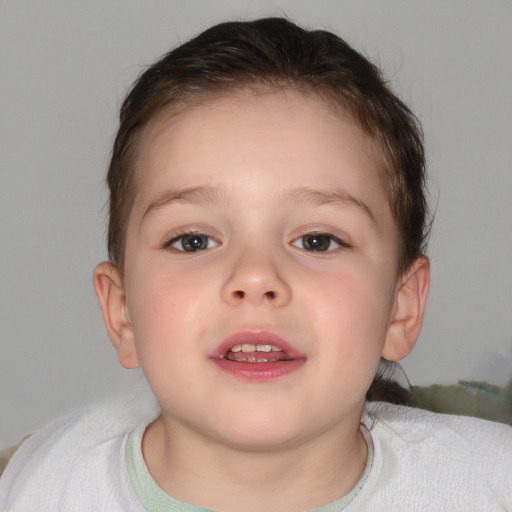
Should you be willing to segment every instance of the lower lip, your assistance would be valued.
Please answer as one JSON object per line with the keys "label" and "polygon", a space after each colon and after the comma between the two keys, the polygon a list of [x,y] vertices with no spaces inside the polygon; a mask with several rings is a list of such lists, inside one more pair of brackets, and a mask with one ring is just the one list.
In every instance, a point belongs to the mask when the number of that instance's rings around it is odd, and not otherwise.
{"label": "lower lip", "polygon": [[222,371],[242,380],[253,381],[267,381],[287,375],[299,369],[305,362],[305,358],[300,358],[283,361],[279,361],[255,363],[243,362],[230,360],[222,358],[212,360]]}

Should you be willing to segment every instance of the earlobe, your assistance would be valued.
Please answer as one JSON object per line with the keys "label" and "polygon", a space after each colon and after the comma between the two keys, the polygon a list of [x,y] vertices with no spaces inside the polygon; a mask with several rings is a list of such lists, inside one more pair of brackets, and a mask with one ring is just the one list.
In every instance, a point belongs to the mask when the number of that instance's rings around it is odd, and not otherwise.
{"label": "earlobe", "polygon": [[382,358],[392,361],[401,360],[411,352],[421,331],[430,283],[430,264],[428,258],[422,257],[417,259],[403,277],[396,294],[394,308],[382,354]]}
{"label": "earlobe", "polygon": [[112,343],[118,354],[119,360],[122,366],[129,369],[138,367],[139,365],[130,316],[127,308],[125,291],[121,272],[116,266],[109,262],[102,262],[95,268],[94,275],[94,285],[102,313],[106,329]]}

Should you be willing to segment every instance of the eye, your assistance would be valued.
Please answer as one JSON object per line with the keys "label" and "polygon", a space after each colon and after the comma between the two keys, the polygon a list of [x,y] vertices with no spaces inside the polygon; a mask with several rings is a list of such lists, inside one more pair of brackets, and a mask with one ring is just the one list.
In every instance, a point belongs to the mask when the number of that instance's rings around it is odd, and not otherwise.
{"label": "eye", "polygon": [[178,250],[186,252],[194,252],[201,251],[215,247],[220,244],[205,234],[197,233],[189,233],[171,239],[167,245],[168,247],[172,247]]}
{"label": "eye", "polygon": [[323,233],[309,233],[293,241],[292,245],[307,251],[324,252],[340,248],[341,247],[348,247],[348,245],[340,239],[331,234]]}

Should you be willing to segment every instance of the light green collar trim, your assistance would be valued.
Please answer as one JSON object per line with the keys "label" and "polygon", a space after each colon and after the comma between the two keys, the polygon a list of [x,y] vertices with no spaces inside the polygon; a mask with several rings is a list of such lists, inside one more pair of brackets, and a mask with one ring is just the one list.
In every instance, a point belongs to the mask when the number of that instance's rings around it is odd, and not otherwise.
{"label": "light green collar trim", "polygon": [[[126,449],[126,457],[129,474],[136,493],[144,508],[149,512],[215,512],[211,510],[177,500],[166,493],[159,487],[149,473],[142,454],[142,440],[146,427],[156,418],[152,418],[140,425],[129,436]],[[373,443],[371,435],[367,428],[361,423],[361,431],[368,447],[368,459],[362,477],[351,491],[342,498],[310,512],[340,512],[351,502],[363,487],[371,470],[373,459]]]}
{"label": "light green collar trim", "polygon": [[133,486],[138,497],[145,509],[149,512],[213,512],[213,511],[177,500],[166,493],[160,488],[151,476],[144,460],[142,452],[142,440],[146,427],[156,418],[152,417],[149,421],[145,421],[131,433],[127,441],[126,454],[127,466]]}

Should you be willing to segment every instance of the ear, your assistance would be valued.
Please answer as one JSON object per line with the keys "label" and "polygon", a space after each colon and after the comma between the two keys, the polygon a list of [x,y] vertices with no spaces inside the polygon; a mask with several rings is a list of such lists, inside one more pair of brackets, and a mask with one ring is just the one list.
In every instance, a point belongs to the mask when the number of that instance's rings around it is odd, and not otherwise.
{"label": "ear", "polygon": [[120,363],[124,367],[130,369],[135,368],[139,366],[135,343],[133,330],[126,302],[126,296],[123,281],[123,277],[121,271],[113,264],[109,262],[102,262],[94,269],[94,285],[101,309],[107,332],[113,345],[117,351]]}
{"label": "ear", "polygon": [[413,348],[420,333],[423,321],[430,282],[430,262],[425,256],[417,259],[400,280],[396,294],[394,308],[382,354],[382,358],[392,361],[400,360],[409,354]]}

